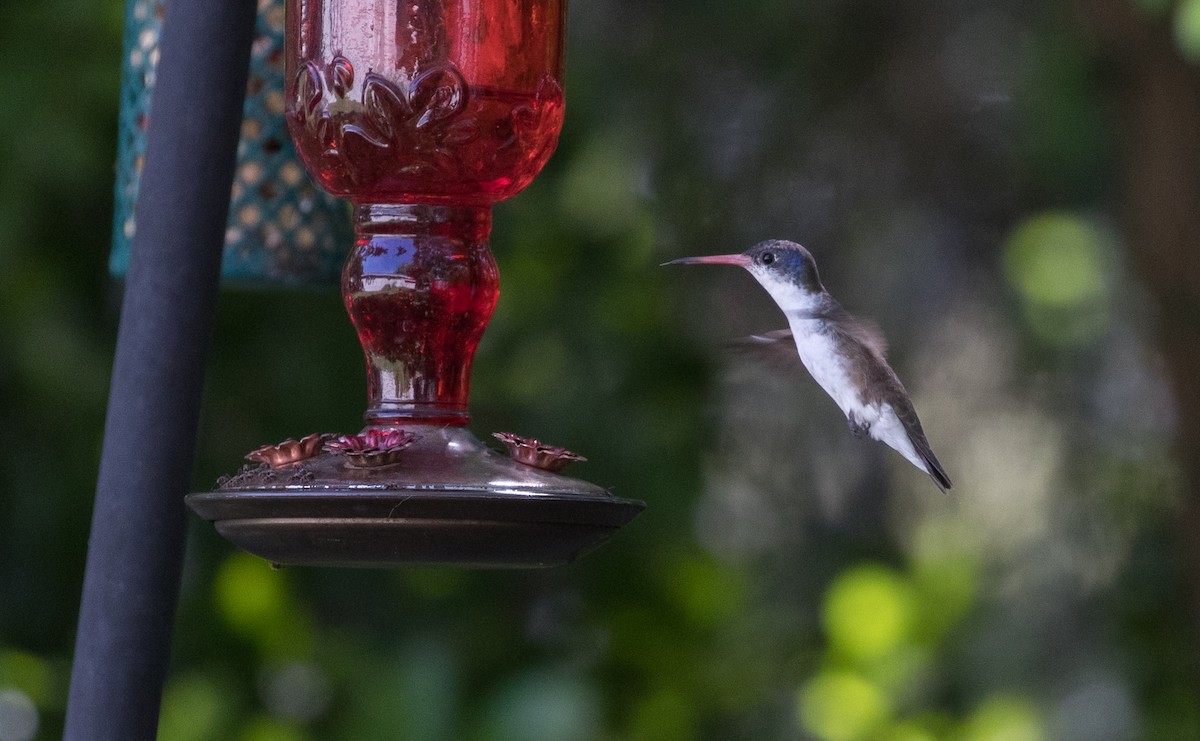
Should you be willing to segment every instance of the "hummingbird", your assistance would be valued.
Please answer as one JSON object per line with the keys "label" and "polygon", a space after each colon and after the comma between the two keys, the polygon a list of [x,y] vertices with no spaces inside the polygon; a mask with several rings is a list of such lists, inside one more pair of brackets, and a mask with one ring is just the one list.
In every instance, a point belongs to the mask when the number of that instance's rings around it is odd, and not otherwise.
{"label": "hummingbird", "polygon": [[887,444],[919,469],[929,475],[944,494],[953,485],[929,445],[907,391],[886,360],[886,344],[876,327],[852,316],[823,288],[813,256],[802,245],[784,240],[764,240],[742,253],[677,259],[663,264],[726,264],[744,267],[767,291],[788,319],[790,330],[782,330],[752,337],[756,345],[793,341],[803,365],[846,416],[851,433],[858,439],[867,437]]}

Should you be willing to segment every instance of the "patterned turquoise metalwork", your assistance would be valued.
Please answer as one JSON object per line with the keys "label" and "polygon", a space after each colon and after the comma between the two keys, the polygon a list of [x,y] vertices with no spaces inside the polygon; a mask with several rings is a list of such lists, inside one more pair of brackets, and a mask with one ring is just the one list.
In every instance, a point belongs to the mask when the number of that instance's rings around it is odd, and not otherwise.
{"label": "patterned turquoise metalwork", "polygon": [[[295,153],[284,119],[284,0],[260,0],[246,100],[222,264],[223,284],[312,286],[337,285],[347,249],[352,241],[348,204],[327,194],[313,183]],[[158,60],[161,23],[167,5],[161,0],[129,0],[126,7],[125,35],[112,250],[109,271],[120,278],[128,269],[131,242],[136,230],[136,206],[146,145],[146,134]]]}

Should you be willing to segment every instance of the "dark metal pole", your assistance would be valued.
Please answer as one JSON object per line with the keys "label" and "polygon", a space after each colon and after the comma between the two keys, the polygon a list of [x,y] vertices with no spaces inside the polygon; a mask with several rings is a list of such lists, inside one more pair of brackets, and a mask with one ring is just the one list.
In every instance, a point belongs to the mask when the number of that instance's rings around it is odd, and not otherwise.
{"label": "dark metal pole", "polygon": [[222,247],[255,18],[254,0],[169,0],[164,21],[134,240],[119,328],[89,546],[64,736],[70,741],[136,741],[155,738],[180,579],[186,520],[183,498],[190,482],[205,364],[211,338]]}

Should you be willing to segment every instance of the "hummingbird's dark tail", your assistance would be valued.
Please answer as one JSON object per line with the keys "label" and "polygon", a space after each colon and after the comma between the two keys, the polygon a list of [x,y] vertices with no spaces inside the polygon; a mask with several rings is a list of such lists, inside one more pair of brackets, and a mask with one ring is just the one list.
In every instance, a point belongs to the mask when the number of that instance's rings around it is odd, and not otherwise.
{"label": "hummingbird's dark tail", "polygon": [[904,427],[913,449],[925,465],[924,469],[931,477],[940,490],[945,493],[952,488],[952,482],[936,457],[926,438],[914,408],[905,394],[901,394],[893,399],[893,410]]}
{"label": "hummingbird's dark tail", "polygon": [[943,494],[947,493],[952,487],[952,482],[929,447],[926,445],[922,448],[918,448],[918,452],[925,463],[929,474]]}

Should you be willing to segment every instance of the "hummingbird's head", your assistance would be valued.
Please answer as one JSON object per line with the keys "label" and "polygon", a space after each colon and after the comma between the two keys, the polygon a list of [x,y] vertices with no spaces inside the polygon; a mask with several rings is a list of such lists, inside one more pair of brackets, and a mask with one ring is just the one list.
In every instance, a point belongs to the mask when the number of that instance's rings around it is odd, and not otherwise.
{"label": "hummingbird's head", "polygon": [[825,291],[820,281],[814,259],[807,249],[799,244],[784,240],[766,240],[755,245],[742,254],[749,260],[746,267],[757,280],[770,290],[769,284],[782,284],[806,294],[819,294]]}
{"label": "hummingbird's head", "polygon": [[772,296],[785,311],[809,309],[824,291],[812,256],[802,245],[784,240],[768,240],[759,243],[742,253],[678,259],[665,264],[731,264],[746,268]]}

